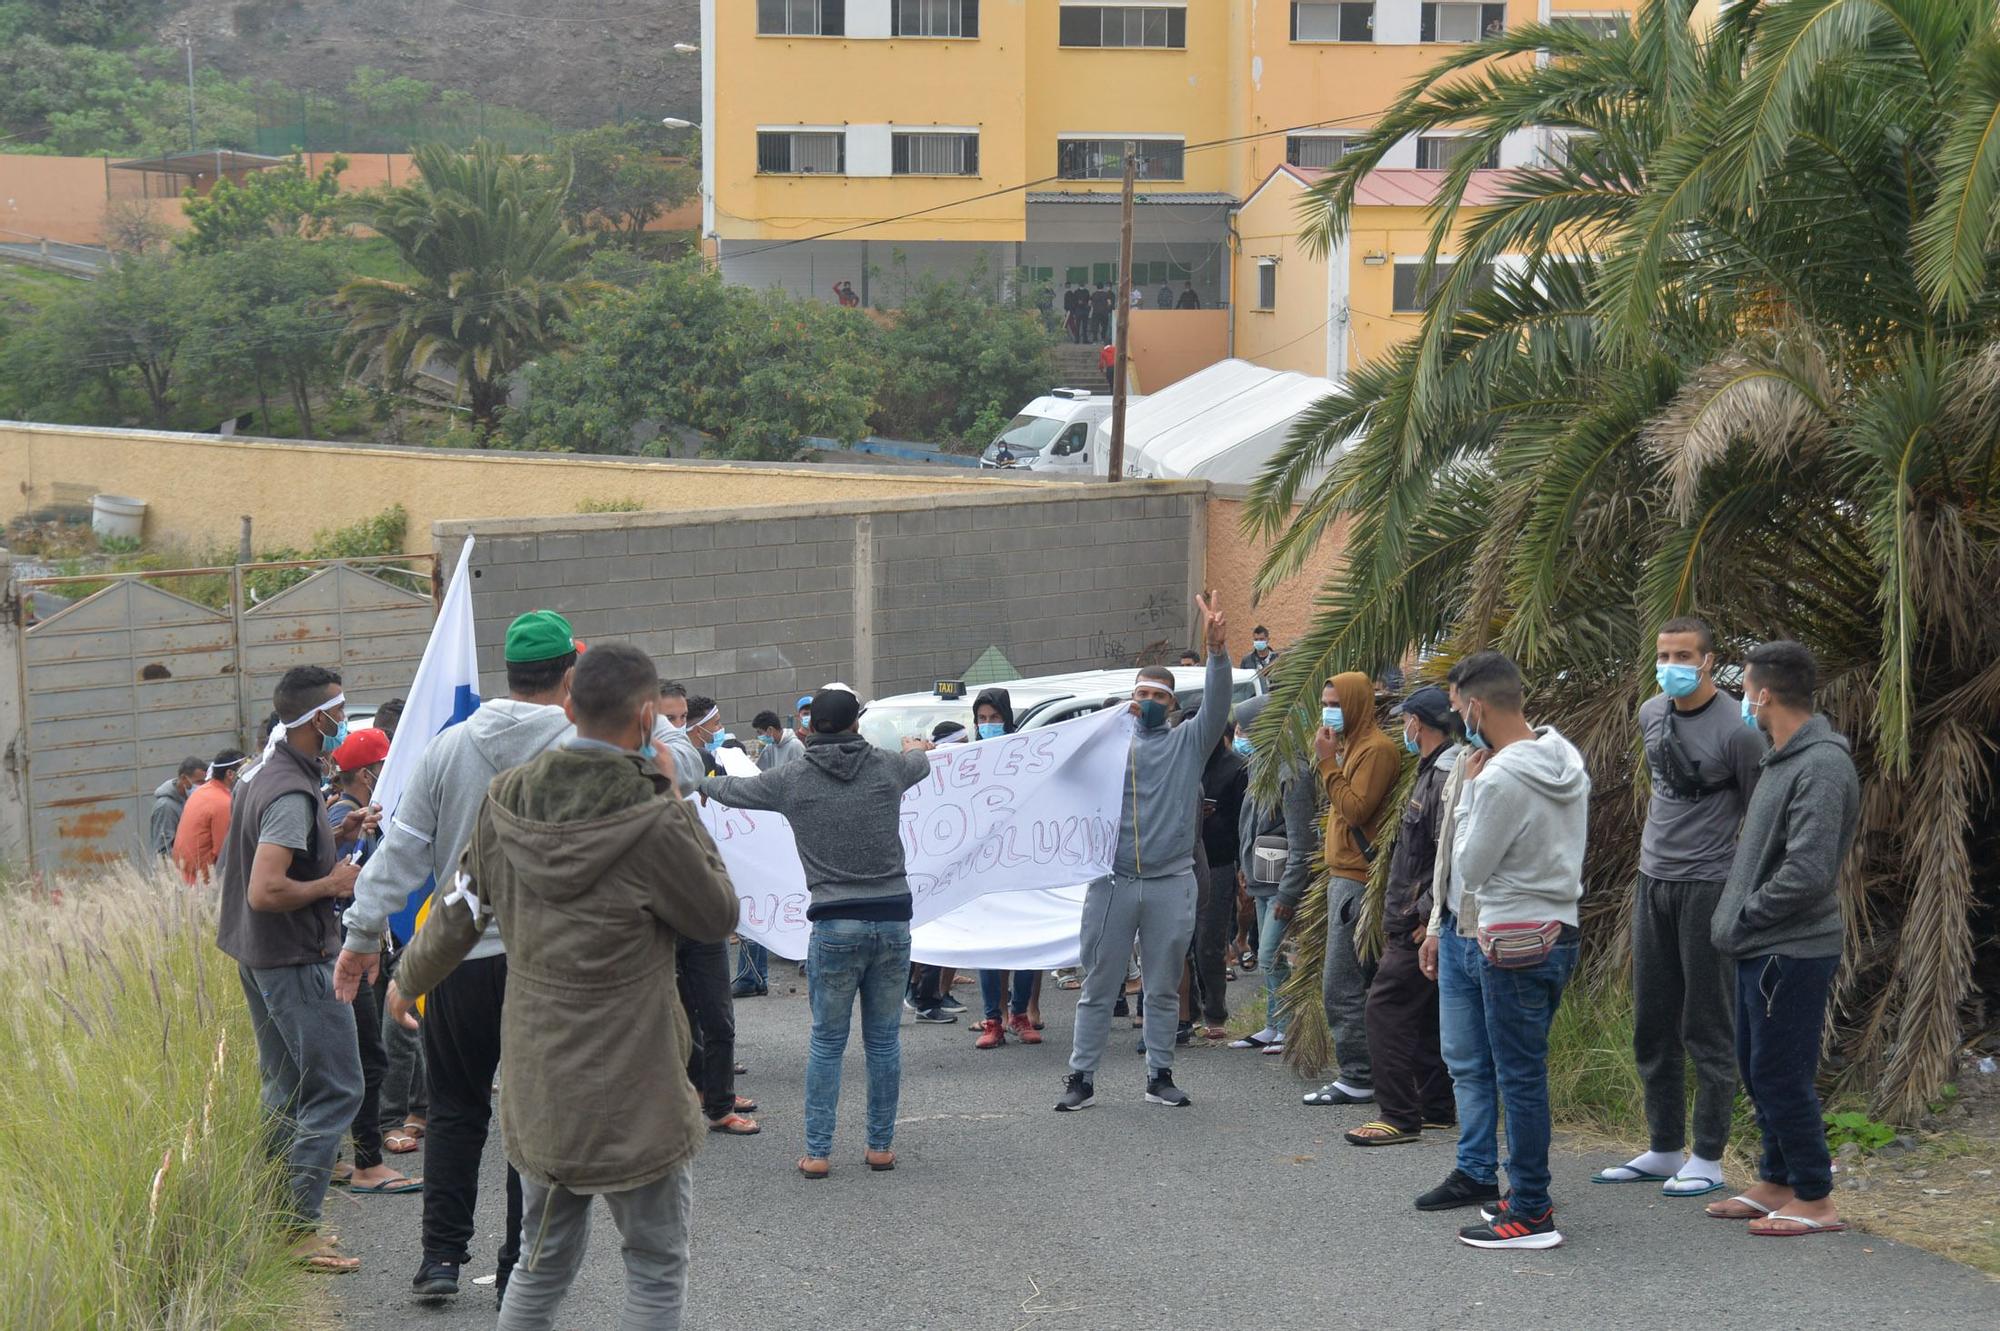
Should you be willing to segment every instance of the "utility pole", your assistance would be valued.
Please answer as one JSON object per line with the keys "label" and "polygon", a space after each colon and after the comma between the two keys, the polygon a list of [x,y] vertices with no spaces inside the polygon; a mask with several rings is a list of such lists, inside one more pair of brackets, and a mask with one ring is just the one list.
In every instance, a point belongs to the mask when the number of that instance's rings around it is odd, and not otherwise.
{"label": "utility pole", "polygon": [[1114,295],[1115,339],[1113,382],[1112,429],[1109,462],[1109,480],[1121,480],[1124,472],[1126,422],[1128,391],[1128,357],[1131,308],[1133,230],[1136,172],[1136,144],[1128,140],[1124,145],[1119,261]]}
{"label": "utility pole", "polygon": [[198,147],[197,138],[195,87],[192,37],[191,29],[184,37],[186,57],[188,112],[189,151],[193,153]]}

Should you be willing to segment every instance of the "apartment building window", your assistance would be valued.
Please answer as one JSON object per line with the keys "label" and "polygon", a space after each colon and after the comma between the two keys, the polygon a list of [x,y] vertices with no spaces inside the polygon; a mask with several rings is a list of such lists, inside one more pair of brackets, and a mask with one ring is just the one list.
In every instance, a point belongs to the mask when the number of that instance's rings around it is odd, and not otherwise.
{"label": "apartment building window", "polygon": [[977,38],[979,34],[979,0],[893,0],[892,37]]}
{"label": "apartment building window", "polygon": [[1275,309],[1277,268],[1277,260],[1272,258],[1258,258],[1257,265],[1256,309],[1260,311],[1271,311]]}
{"label": "apartment building window", "polygon": [[[1437,294],[1453,276],[1457,264],[1441,261],[1433,266],[1429,283],[1421,286],[1418,279],[1422,271],[1421,260],[1398,260],[1393,275],[1392,308],[1395,313],[1421,313],[1428,309]],[[1494,272],[1492,264],[1483,264],[1476,269],[1473,283],[1475,290],[1487,290],[1493,286]]]}
{"label": "apartment building window", "polygon": [[[1059,176],[1064,179],[1081,180],[1122,179],[1125,144],[1128,140],[1116,138],[1096,139],[1059,139],[1058,146]],[[1179,181],[1184,179],[1184,143],[1177,139],[1133,139],[1137,157],[1137,178],[1143,181]]]}
{"label": "apartment building window", "polygon": [[1423,3],[1420,9],[1420,41],[1427,43],[1470,43],[1502,33],[1505,29],[1505,4],[1443,3]]}
{"label": "apartment building window", "polygon": [[955,175],[974,176],[979,173],[978,134],[963,132],[896,132],[892,138],[892,173],[898,175]]}
{"label": "apartment building window", "polygon": [[758,173],[763,174],[844,174],[846,169],[845,134],[839,131],[758,131]]}
{"label": "apartment building window", "polygon": [[1296,0],[1291,7],[1291,39],[1296,42],[1372,42],[1376,6],[1372,1],[1350,0],[1343,3],[1325,3]]}
{"label": "apartment building window", "polygon": [[1315,134],[1287,136],[1287,164],[1303,168],[1322,169],[1332,168],[1360,141],[1351,136]]}
{"label": "apartment building window", "polygon": [[845,34],[845,16],[846,0],[758,0],[758,31],[759,35],[822,36],[839,36]]}
{"label": "apartment building window", "polygon": [[1186,48],[1186,10],[1184,6],[1065,4],[1060,8],[1059,43],[1069,47],[1109,47],[1181,49]]}
{"label": "apartment building window", "polygon": [[1603,40],[1621,39],[1629,32],[1630,16],[1624,13],[1565,13],[1552,15],[1550,25],[1556,28],[1573,30],[1583,34]]}
{"label": "apartment building window", "polygon": [[[1467,154],[1478,152],[1478,141],[1472,137],[1460,136],[1419,136],[1417,140],[1417,168],[1425,170],[1449,170]],[[1483,159],[1475,169],[1497,169],[1499,165],[1497,145],[1485,153]]]}

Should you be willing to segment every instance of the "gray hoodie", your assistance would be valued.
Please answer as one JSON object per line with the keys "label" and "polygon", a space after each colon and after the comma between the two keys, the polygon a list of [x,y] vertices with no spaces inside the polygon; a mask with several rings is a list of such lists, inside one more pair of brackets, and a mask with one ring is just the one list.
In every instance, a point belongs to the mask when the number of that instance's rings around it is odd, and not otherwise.
{"label": "gray hoodie", "polygon": [[1114,872],[1123,877],[1158,878],[1192,873],[1200,781],[1209,754],[1213,751],[1230,716],[1233,675],[1229,659],[1218,652],[1209,653],[1202,705],[1195,717],[1176,728],[1136,729],[1128,759]]}
{"label": "gray hoodie", "polygon": [[[1309,886],[1320,852],[1319,787],[1311,760],[1299,759],[1280,778],[1280,809],[1288,857],[1279,883],[1257,883],[1253,871],[1256,830],[1268,820],[1269,811],[1258,806],[1246,795],[1239,832],[1239,870],[1244,878],[1246,894],[1253,898],[1275,897],[1279,902],[1296,907]],[[1239,734],[1246,732],[1256,721],[1273,695],[1261,694],[1235,706],[1235,715]]]}
{"label": "gray hoodie", "polygon": [[[447,882],[456,868],[492,779],[568,739],[574,732],[562,709],[503,698],[483,703],[467,720],[438,734],[429,743],[392,817],[383,824],[383,839],[364,867],[356,884],[354,902],[343,915],[347,951],[379,952],[388,921],[426,881]],[[467,957],[474,959],[504,953],[497,922],[492,922]]]}
{"label": "gray hoodie", "polygon": [[925,751],[892,754],[876,748],[859,734],[815,735],[801,759],[751,777],[709,777],[697,787],[703,796],[730,807],[778,812],[790,823],[810,894],[808,920],[862,908],[869,918],[909,918],[912,901],[900,824],[902,794],[928,777],[931,763]]}
{"label": "gray hoodie", "polygon": [[1798,958],[1840,957],[1845,934],[1837,891],[1838,873],[1856,833],[1860,791],[1848,740],[1815,714],[1780,748],[1771,749],[1762,760],[1763,771],[1745,813],[1732,867],[1711,923],[1711,940],[1721,954],[1734,958],[1776,955]]}
{"label": "gray hoodie", "polygon": [[1537,727],[1535,740],[1512,743],[1492,754],[1478,774],[1463,781],[1453,835],[1451,866],[1453,893],[1471,893],[1479,925],[1556,921],[1576,926],[1586,837],[1590,780],[1582,756],[1554,727]]}
{"label": "gray hoodie", "polygon": [[154,853],[163,856],[170,855],[188,794],[180,789],[177,776],[162,783],[155,789],[149,824],[149,844]]}

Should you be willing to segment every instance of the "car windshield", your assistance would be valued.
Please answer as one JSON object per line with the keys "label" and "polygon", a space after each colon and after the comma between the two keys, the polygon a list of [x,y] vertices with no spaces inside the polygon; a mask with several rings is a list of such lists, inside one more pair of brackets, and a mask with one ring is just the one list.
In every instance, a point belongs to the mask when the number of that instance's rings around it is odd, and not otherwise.
{"label": "car windshield", "polygon": [[994,447],[1004,444],[1017,455],[1025,453],[1038,453],[1054,440],[1066,422],[1053,418],[1022,414],[1015,417],[995,439]]}
{"label": "car windshield", "polygon": [[970,727],[972,716],[970,700],[950,701],[941,699],[933,704],[902,705],[880,708],[870,707],[860,718],[860,731],[875,747],[899,752],[904,738],[929,739],[934,725],[947,720]]}

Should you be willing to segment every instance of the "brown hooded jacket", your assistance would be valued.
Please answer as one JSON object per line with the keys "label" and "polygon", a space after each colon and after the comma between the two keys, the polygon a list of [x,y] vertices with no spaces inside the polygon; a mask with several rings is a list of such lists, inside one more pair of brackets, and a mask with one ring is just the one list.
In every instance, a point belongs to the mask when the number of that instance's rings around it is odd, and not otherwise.
{"label": "brown hooded jacket", "polygon": [[1326,866],[1333,876],[1366,882],[1371,868],[1354,833],[1360,831],[1371,846],[1378,844],[1382,815],[1398,779],[1401,759],[1396,746],[1377,724],[1372,679],[1363,672],[1343,672],[1326,681],[1335,690],[1343,716],[1342,749],[1336,758],[1319,762],[1319,776],[1329,801],[1324,841]]}

